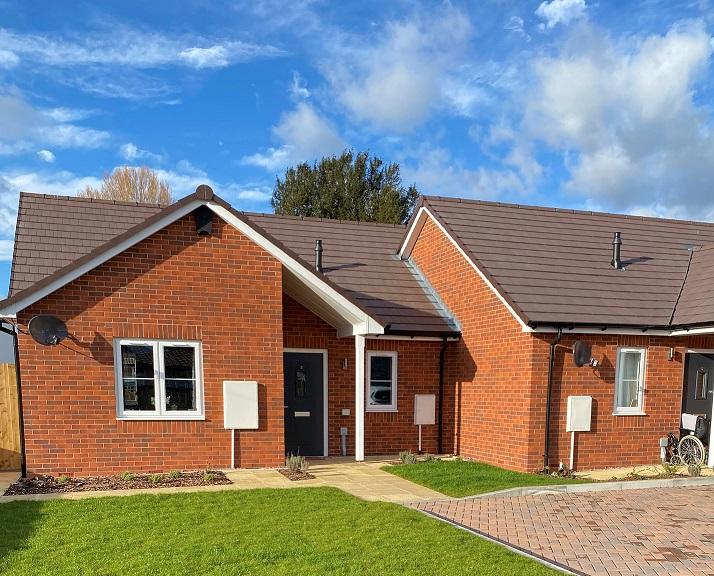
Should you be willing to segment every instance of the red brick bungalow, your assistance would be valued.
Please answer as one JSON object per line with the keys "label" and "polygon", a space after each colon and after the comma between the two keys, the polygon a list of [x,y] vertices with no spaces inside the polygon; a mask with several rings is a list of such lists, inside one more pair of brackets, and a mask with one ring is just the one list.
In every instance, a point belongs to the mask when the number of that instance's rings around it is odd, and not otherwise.
{"label": "red brick bungalow", "polygon": [[[280,466],[287,452],[316,456],[348,454],[356,459],[418,448],[414,412],[415,395],[434,395],[436,424],[423,427],[423,451],[453,453],[517,470],[536,470],[568,461],[571,435],[564,430],[568,396],[585,394],[593,398],[592,429],[577,436],[574,465],[579,469],[647,463],[659,460],[659,438],[678,428],[682,410],[711,415],[714,392],[707,376],[714,366],[714,304],[708,282],[714,272],[714,225],[709,224],[439,198],[423,198],[408,227],[242,213],[201,185],[194,194],[166,207],[30,194],[21,194],[9,298],[0,303],[0,315],[18,325],[25,459],[28,473],[107,474],[121,471]],[[257,422],[232,432],[224,427],[224,385],[225,381],[257,382]],[[66,322],[68,337],[57,345],[42,346],[27,333],[31,318],[49,314]],[[597,366],[575,367],[570,349],[576,339],[590,342]],[[612,266],[614,231],[622,232],[621,264]]]}

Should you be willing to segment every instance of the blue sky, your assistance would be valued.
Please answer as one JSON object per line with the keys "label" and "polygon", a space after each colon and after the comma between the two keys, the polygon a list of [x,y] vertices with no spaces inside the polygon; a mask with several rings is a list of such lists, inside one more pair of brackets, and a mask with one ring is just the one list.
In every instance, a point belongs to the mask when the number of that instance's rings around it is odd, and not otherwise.
{"label": "blue sky", "polygon": [[707,1],[588,2],[584,0],[443,2],[334,2],[304,1],[192,2],[52,3],[0,1],[0,292],[7,287],[19,190],[72,195],[120,165],[149,165],[168,181],[180,197],[204,182],[240,209],[267,211],[274,179],[289,165],[350,148],[369,150],[401,165],[404,180],[424,193],[714,220],[711,58],[714,11]]}

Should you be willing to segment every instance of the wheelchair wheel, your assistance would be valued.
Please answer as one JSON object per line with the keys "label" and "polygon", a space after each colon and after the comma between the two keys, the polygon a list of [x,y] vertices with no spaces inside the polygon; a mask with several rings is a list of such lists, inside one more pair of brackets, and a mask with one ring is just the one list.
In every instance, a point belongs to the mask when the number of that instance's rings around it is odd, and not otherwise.
{"label": "wheelchair wheel", "polygon": [[702,466],[704,463],[706,454],[706,450],[702,442],[695,436],[688,435],[682,438],[679,443],[678,448],[679,457],[683,464],[689,466]]}

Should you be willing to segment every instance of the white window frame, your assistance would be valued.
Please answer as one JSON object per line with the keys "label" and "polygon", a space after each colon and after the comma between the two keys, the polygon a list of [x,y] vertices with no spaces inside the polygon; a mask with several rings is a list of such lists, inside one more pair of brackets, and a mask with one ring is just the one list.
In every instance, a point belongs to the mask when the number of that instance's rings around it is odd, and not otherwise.
{"label": "white window frame", "polygon": [[[181,341],[154,339],[114,339],[115,382],[116,410],[118,420],[205,420],[204,403],[202,361],[202,348],[200,342],[192,341]],[[124,392],[122,366],[121,347],[130,345],[147,346],[153,347],[154,371],[154,378],[156,410],[151,411],[143,410],[128,410],[124,408]],[[193,348],[195,352],[196,398],[196,410],[190,411],[171,411],[166,409],[166,396],[163,348],[171,346]]]}
{"label": "white window frame", "polygon": [[[365,398],[365,410],[368,412],[397,412],[397,397],[398,383],[397,379],[398,371],[398,353],[395,351],[366,351],[366,358]],[[371,357],[390,357],[392,360],[392,403],[388,405],[370,405],[370,398],[371,374]]]}
{"label": "white window frame", "polygon": [[[613,415],[644,415],[644,403],[645,381],[647,362],[647,349],[638,347],[618,347],[616,361],[616,373],[614,394],[613,411]],[[638,377],[638,391],[637,393],[638,407],[618,407],[618,393],[621,387],[622,369],[621,355],[625,353],[640,353],[640,369]]]}

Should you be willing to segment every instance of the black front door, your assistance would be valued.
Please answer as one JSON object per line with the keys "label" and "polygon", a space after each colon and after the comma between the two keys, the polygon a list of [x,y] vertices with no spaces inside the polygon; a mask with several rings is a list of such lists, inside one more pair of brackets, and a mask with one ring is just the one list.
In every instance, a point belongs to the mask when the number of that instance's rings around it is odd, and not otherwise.
{"label": "black front door", "polygon": [[323,355],[319,352],[284,352],[285,416],[285,444],[286,454],[309,456],[324,456],[324,386]]}
{"label": "black front door", "polygon": [[691,353],[686,355],[685,384],[683,403],[683,412],[692,414],[705,415],[711,422],[712,414],[712,399],[714,395],[714,354],[705,354]]}

